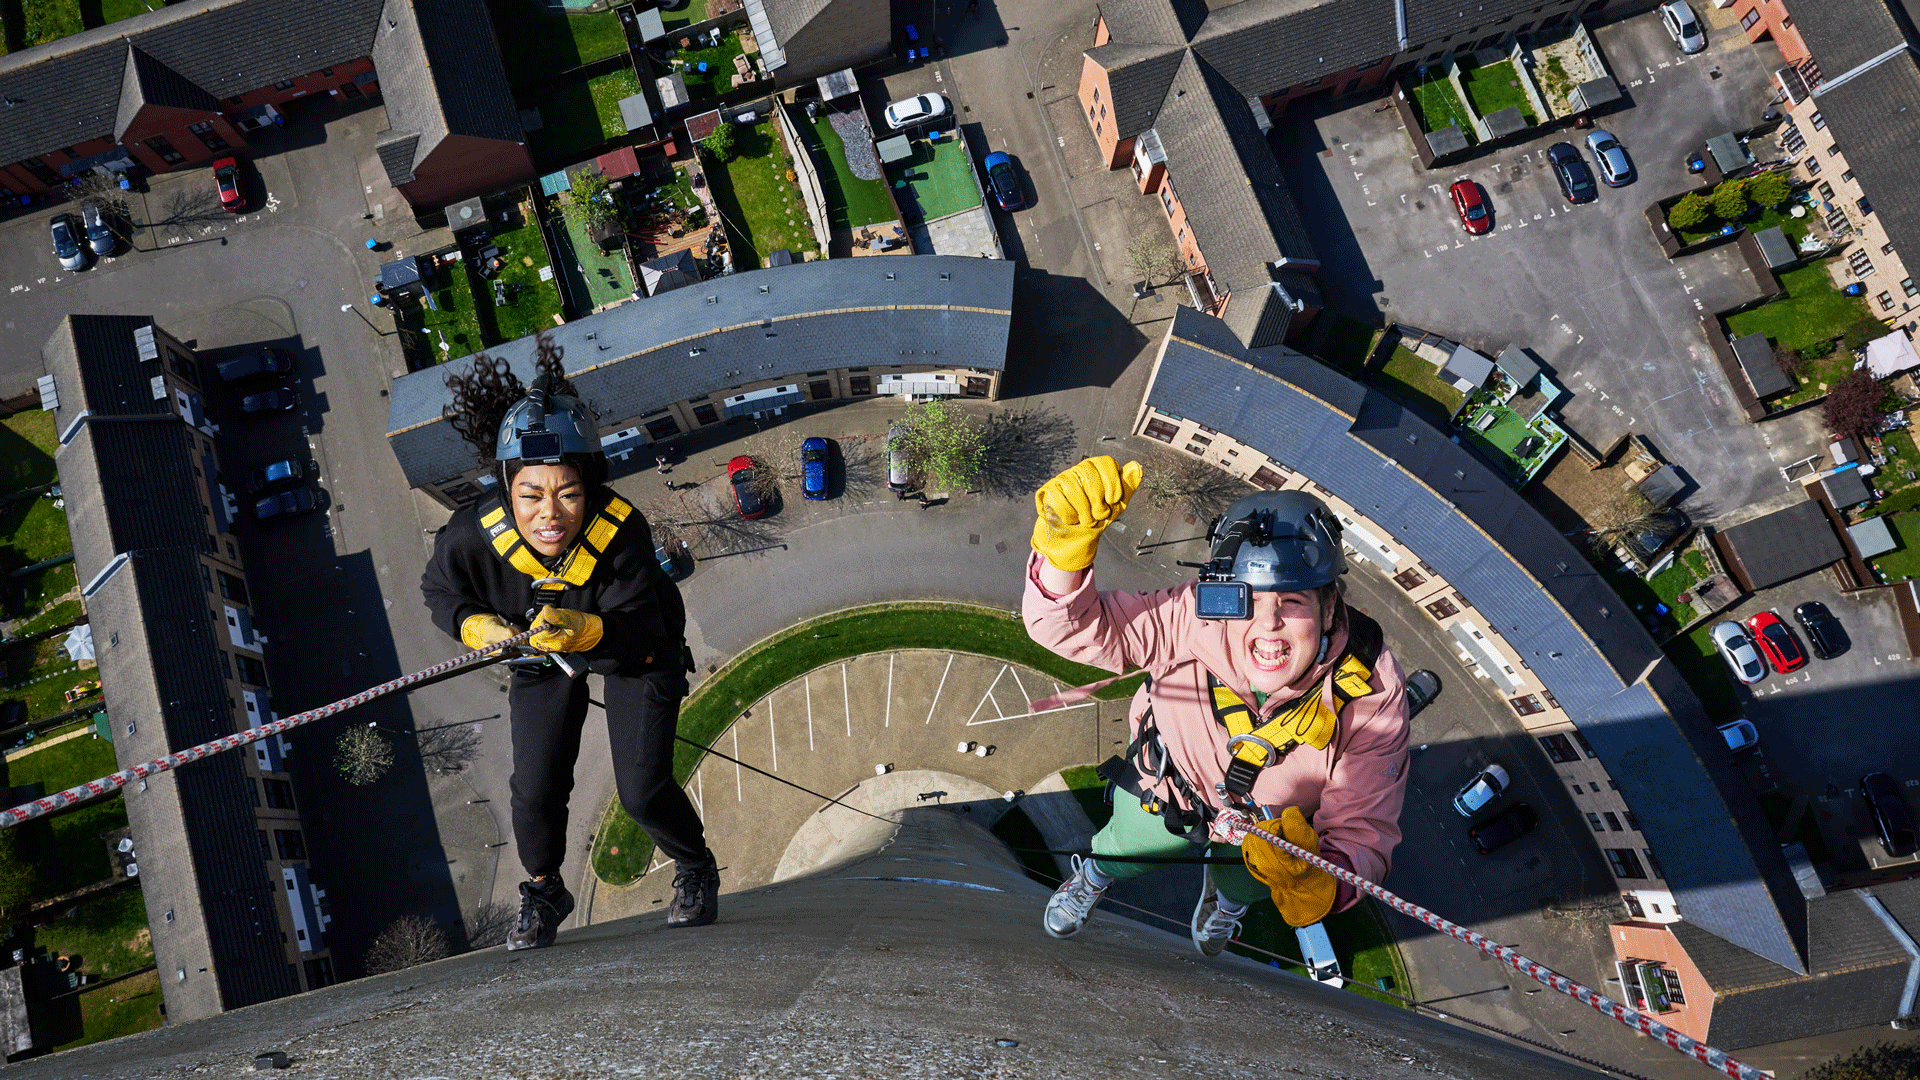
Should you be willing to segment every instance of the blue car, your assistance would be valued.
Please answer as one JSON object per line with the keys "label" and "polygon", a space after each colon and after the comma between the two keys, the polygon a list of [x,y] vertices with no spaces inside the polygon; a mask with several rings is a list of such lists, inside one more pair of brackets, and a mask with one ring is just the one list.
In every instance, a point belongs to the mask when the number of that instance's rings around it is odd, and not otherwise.
{"label": "blue car", "polygon": [[1003,152],[992,152],[986,156],[983,163],[987,174],[988,186],[999,208],[1008,211],[1019,209],[1025,204],[1017,174],[1009,155]]}
{"label": "blue car", "polygon": [[802,479],[802,497],[809,500],[823,500],[827,498],[828,480],[828,443],[824,438],[811,437],[804,440],[801,447]]}

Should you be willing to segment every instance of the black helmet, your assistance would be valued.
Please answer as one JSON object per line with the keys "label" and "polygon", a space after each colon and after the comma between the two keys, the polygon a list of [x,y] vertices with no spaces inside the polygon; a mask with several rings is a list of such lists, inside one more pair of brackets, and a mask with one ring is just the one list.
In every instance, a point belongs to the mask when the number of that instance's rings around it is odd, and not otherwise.
{"label": "black helmet", "polygon": [[577,397],[550,391],[551,377],[542,374],[501,419],[494,458],[501,463],[501,479],[504,484],[514,469],[511,464],[570,464],[581,470],[589,485],[597,485],[605,477],[605,460],[591,409]]}
{"label": "black helmet", "polygon": [[1203,580],[1240,582],[1257,592],[1309,591],[1334,582],[1346,569],[1339,521],[1321,499],[1302,491],[1260,492],[1240,499],[1210,525],[1208,537],[1212,549]]}

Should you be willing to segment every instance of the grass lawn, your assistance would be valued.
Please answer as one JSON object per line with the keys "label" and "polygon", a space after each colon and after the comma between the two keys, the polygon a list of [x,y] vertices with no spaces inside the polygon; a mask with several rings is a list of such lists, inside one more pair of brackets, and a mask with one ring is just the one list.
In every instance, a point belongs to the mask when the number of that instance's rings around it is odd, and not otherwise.
{"label": "grass lawn", "polygon": [[1457,126],[1470,144],[1476,140],[1474,127],[1452,84],[1443,77],[1426,81],[1412,88],[1410,99],[1424,131],[1430,132],[1450,126]]}
{"label": "grass lawn", "polygon": [[49,42],[81,32],[86,26],[78,0],[21,0],[20,8],[22,20],[22,47],[28,47]]}
{"label": "grass lawn", "polygon": [[798,186],[784,179],[789,161],[770,122],[747,125],[735,125],[736,153],[722,168],[710,168],[707,174],[716,206],[726,222],[735,267],[741,271],[764,266],[767,253],[784,248],[799,252],[818,247]]}
{"label": "grass lawn", "polygon": [[620,138],[626,134],[626,125],[621,116],[618,103],[624,98],[642,93],[639,81],[633,69],[629,66],[588,79],[588,89],[592,96],[604,141]]}
{"label": "grass lawn", "polygon": [[703,21],[708,17],[705,0],[691,0],[676,11],[660,10],[662,26],[670,32],[692,24],[697,21]]}
{"label": "grass lawn", "polygon": [[0,495],[45,485],[57,479],[52,455],[58,447],[53,413],[35,408],[0,419]]}
{"label": "grass lawn", "polygon": [[163,1021],[160,1011],[162,997],[157,972],[146,972],[137,976],[84,992],[77,996],[79,1016],[77,1024],[56,1024],[57,1037],[65,1036],[64,1040],[55,1044],[51,1049],[62,1050],[159,1028]]}
{"label": "grass lawn", "polygon": [[554,13],[536,0],[489,0],[488,7],[510,81],[517,85],[531,84],[590,62],[627,51],[623,27],[610,9],[582,15]]}
{"label": "grass lawn", "polygon": [[[1781,228],[1788,241],[1796,246],[1811,231],[1814,221],[1811,212],[1801,218],[1794,218],[1789,211],[1800,203],[1796,200],[1790,200],[1780,206],[1763,210],[1749,219],[1744,219],[1738,223],[1754,233],[1776,226]],[[1718,234],[1723,224],[1717,219],[1709,219],[1708,223],[1699,229],[1689,230],[1675,229],[1683,243],[1691,244]]]}
{"label": "grass lawn", "polygon": [[[1526,480],[1539,463],[1556,451],[1562,439],[1551,427],[1539,428],[1504,406],[1488,405],[1489,399],[1483,396],[1478,404],[1471,406],[1462,413],[1462,436],[1499,464],[1516,482]],[[1518,445],[1530,436],[1542,439],[1541,447],[1526,459],[1517,455]],[[1483,415],[1489,407],[1497,418],[1485,431],[1475,430],[1475,424],[1467,422],[1466,417]]]}
{"label": "grass lawn", "polygon": [[[681,63],[679,69],[687,86],[691,101],[718,96],[732,91],[731,78],[737,73],[732,57],[744,54],[737,34],[724,34],[719,45],[702,48],[680,50],[675,59]],[[706,71],[699,70],[702,63],[706,64]]]}
{"label": "grass lawn", "polygon": [[474,353],[488,345],[476,316],[474,292],[469,285],[469,273],[463,263],[437,269],[431,283],[432,306],[422,303],[407,303],[402,309],[401,326],[412,333],[402,341],[413,367],[428,366]]}
{"label": "grass lawn", "polygon": [[1675,619],[1679,625],[1684,625],[1694,618],[1697,612],[1690,603],[1683,603],[1677,599],[1679,593],[1690,591],[1695,583],[1695,576],[1683,562],[1677,560],[1650,579],[1649,584],[1656,596],[1673,610]]}
{"label": "grass lawn", "polygon": [[72,550],[65,512],[45,496],[16,503],[0,514],[0,542],[11,548],[11,561],[16,566],[30,565]]}
{"label": "grass lawn", "polygon": [[1474,109],[1483,117],[1508,107],[1518,107],[1529,125],[1538,122],[1532,106],[1522,87],[1518,85],[1518,75],[1510,60],[1482,67],[1472,68],[1462,65],[1462,81]]}
{"label": "grass lawn", "polygon": [[51,598],[63,595],[75,587],[77,574],[71,561],[37,572],[27,577],[27,593],[25,611],[32,612],[44,606]]}
{"label": "grass lawn", "polygon": [[93,669],[82,671],[73,662],[60,660],[57,652],[63,637],[56,636],[29,643],[10,643],[0,650],[0,661],[4,661],[9,673],[7,682],[0,684],[0,698],[21,700],[26,706],[28,719],[39,720],[60,714],[78,706],[64,701],[65,691],[96,676]]}
{"label": "grass lawn", "polygon": [[[46,792],[51,793],[111,774],[118,768],[112,743],[104,739],[86,736],[51,745],[44,745],[10,757],[7,763],[10,782],[16,786],[41,781]],[[43,734],[36,742],[58,736],[71,727]],[[76,726],[92,727],[88,721]]]}
{"label": "grass lawn", "polygon": [[1711,721],[1717,724],[1726,722],[1740,716],[1741,707],[1730,671],[1712,643],[1709,626],[1701,626],[1685,637],[1669,643],[1665,649],[1703,704]]}
{"label": "grass lawn", "polygon": [[1105,801],[1105,790],[1108,783],[1098,776],[1094,766],[1077,766],[1062,771],[1063,780],[1098,832],[1111,817],[1112,809]]}
{"label": "grass lawn", "polygon": [[1690,549],[1684,555],[1681,561],[1692,573],[1697,580],[1703,580],[1710,574],[1710,567],[1704,555],[1699,551]]}
{"label": "grass lawn", "polygon": [[79,600],[70,600],[60,602],[50,609],[15,627],[15,636],[24,637],[75,621],[83,614],[83,608]]}
{"label": "grass lawn", "polygon": [[529,217],[520,227],[493,233],[492,243],[500,247],[504,265],[493,279],[510,285],[511,303],[493,307],[490,293],[476,307],[483,334],[488,335],[488,321],[493,323],[490,341],[494,343],[516,340],[539,331],[551,330],[562,310],[559,292],[552,280],[540,280],[540,270],[549,266],[549,257],[537,223]]}
{"label": "grass lawn", "polygon": [[1781,397],[1770,399],[1767,404],[1770,408],[1776,410],[1787,408],[1826,395],[1830,386],[1852,371],[1854,360],[1851,350],[1836,348],[1826,356],[1807,360],[1801,373],[1796,378],[1797,388]]}
{"label": "grass lawn", "polygon": [[595,98],[588,81],[575,79],[552,85],[536,97],[523,101],[523,105],[537,109],[541,118],[541,127],[527,133],[529,147],[543,170],[557,168],[577,160],[587,151],[622,133],[623,125],[616,123],[611,133],[604,130]]}
{"label": "grass lawn", "polygon": [[1404,347],[1396,347],[1372,380],[1376,386],[1406,404],[1424,409],[1436,423],[1443,424],[1464,399],[1464,395],[1450,384],[1438,378],[1436,367]]}
{"label": "grass lawn", "polygon": [[104,880],[113,874],[108,848],[100,834],[126,827],[128,821],[123,796],[117,793],[50,816],[54,849],[58,857],[35,878],[33,899],[37,901],[61,895]]}
{"label": "grass lawn", "polygon": [[78,956],[81,971],[107,979],[154,963],[154,956],[142,892],[137,888],[124,888],[79,903],[71,915],[65,913],[34,929],[34,945],[60,955]]}
{"label": "grass lawn", "polygon": [[[819,171],[830,229],[856,228],[896,219],[884,180],[860,180],[853,175],[846,164],[844,141],[824,115],[811,124],[808,148]],[[799,130],[808,131],[803,125]]]}
{"label": "grass lawn", "polygon": [[[1658,639],[1663,639],[1675,633],[1684,624],[1683,613],[1673,609],[1674,605],[1667,603],[1670,613],[1666,616],[1657,616],[1651,626],[1647,619],[1656,612],[1656,604],[1666,603],[1647,580],[1615,563],[1601,569],[1601,575],[1629,607],[1634,617]],[[1691,614],[1685,614],[1684,618],[1691,618]]]}
{"label": "grass lawn", "polygon": [[[159,10],[163,5],[161,0],[152,0],[151,4],[142,0],[93,0],[82,0],[81,5],[83,16],[89,20],[88,25],[93,26],[115,22],[154,10]],[[89,9],[98,6],[97,22],[91,21],[96,17]]]}
{"label": "grass lawn", "polygon": [[1363,379],[1362,366],[1380,332],[1360,320],[1328,311],[1320,317],[1332,319],[1332,324],[1319,355],[1321,361],[1356,380]]}
{"label": "grass lawn", "polygon": [[1872,563],[1890,583],[1920,576],[1920,514],[1908,512],[1889,515],[1887,522],[1900,546],[1895,550],[1874,558]]}
{"label": "grass lawn", "polygon": [[964,145],[950,134],[935,144],[919,139],[912,141],[913,156],[906,161],[889,164],[884,171],[906,220],[932,220],[982,205],[981,193],[976,186],[968,153]]}
{"label": "grass lawn", "polygon": [[[802,623],[749,649],[706,680],[689,696],[681,712],[679,735],[708,746],[732,724],[742,710],[784,684],[822,665],[863,655],[905,649],[941,649],[985,655],[1028,667],[1067,685],[1081,685],[1111,674],[1062,659],[1032,642],[1019,619],[1000,611],[955,604],[904,603],[873,606]],[[592,854],[593,868],[602,881],[622,886],[636,879],[648,866],[652,845],[614,799],[605,811]],[[680,743],[675,748],[674,775],[683,783],[698,766],[703,750]],[[1139,680],[1128,679],[1099,691],[1095,697],[1111,701],[1132,695]],[[620,855],[609,853],[617,845]]]}
{"label": "grass lawn", "polygon": [[560,214],[556,219],[558,248],[555,254],[557,273],[564,274],[576,301],[590,309],[631,298],[635,286],[624,253],[619,248],[604,253],[588,234],[584,225],[573,223]]}
{"label": "grass lawn", "polygon": [[1736,338],[1762,332],[1771,342],[1804,351],[1811,346],[1839,337],[1854,322],[1872,315],[1864,298],[1847,296],[1834,286],[1824,264],[1811,264],[1787,271],[1778,277],[1786,295],[1780,299],[1726,318],[1728,329]]}

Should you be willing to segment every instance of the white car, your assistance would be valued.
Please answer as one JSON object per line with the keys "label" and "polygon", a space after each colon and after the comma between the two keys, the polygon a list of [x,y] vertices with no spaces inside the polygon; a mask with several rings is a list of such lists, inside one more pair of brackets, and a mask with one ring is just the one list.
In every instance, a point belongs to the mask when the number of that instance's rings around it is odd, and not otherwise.
{"label": "white car", "polygon": [[1613,134],[1603,129],[1596,129],[1587,136],[1585,142],[1588,151],[1594,158],[1602,181],[1611,187],[1620,187],[1634,180],[1634,170],[1624,148]]}
{"label": "white car", "polygon": [[1702,26],[1694,14],[1687,0],[1670,0],[1659,8],[1662,23],[1683,53],[1692,54],[1703,51],[1707,46],[1707,39]]}
{"label": "white car", "polygon": [[1747,684],[1757,683],[1765,677],[1766,667],[1741,625],[1731,621],[1724,621],[1714,625],[1709,634],[1723,658],[1739,680]]}
{"label": "white car", "polygon": [[952,111],[948,100],[941,94],[924,94],[890,104],[885,110],[885,117],[890,127],[897,130],[947,115]]}
{"label": "white car", "polygon": [[1725,739],[1731,752],[1737,753],[1755,747],[1759,740],[1757,730],[1751,722],[1742,718],[1720,726],[1718,729]]}
{"label": "white car", "polygon": [[1489,764],[1453,797],[1453,807],[1464,817],[1470,818],[1488,806],[1508,789],[1510,778],[1505,769],[1498,764]]}

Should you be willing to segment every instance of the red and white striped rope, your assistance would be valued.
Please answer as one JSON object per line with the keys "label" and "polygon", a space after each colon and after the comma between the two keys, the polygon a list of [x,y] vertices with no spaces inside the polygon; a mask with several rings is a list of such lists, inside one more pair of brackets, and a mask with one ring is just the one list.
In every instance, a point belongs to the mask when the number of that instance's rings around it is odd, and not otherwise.
{"label": "red and white striped rope", "polygon": [[210,741],[44,797],[0,813],[0,829],[9,828],[26,821],[119,790],[136,781],[218,753],[240,747],[326,717],[332,716],[503,650],[521,645],[545,627],[537,627],[481,649],[470,651],[424,669],[391,680],[327,705]]}
{"label": "red and white striped rope", "polygon": [[1354,873],[1257,827],[1251,817],[1228,810],[1215,819],[1215,835],[1244,830],[1248,836],[1255,836],[1327,872],[1409,916],[1474,947],[1531,978],[1577,1000],[1635,1030],[1738,1080],[1765,1080],[1767,1074],[1609,998],[1530,959],[1520,953],[1439,916]]}

